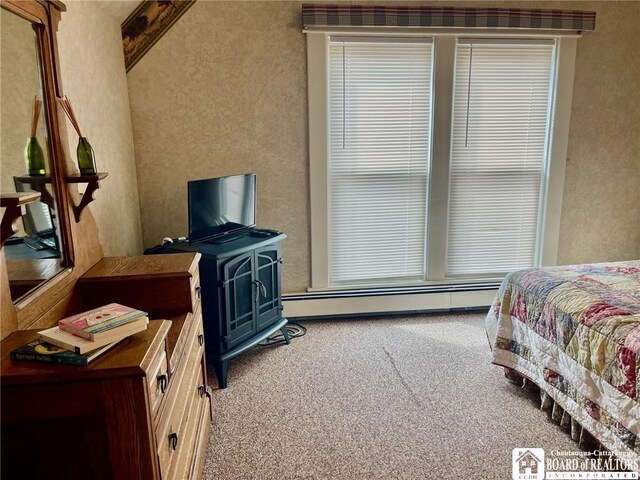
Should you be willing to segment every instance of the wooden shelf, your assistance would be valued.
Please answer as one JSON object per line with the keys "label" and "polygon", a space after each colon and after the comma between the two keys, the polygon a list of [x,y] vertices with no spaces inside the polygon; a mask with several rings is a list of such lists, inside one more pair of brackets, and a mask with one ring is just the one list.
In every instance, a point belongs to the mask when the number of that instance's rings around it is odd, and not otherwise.
{"label": "wooden shelf", "polygon": [[93,175],[73,175],[65,177],[66,183],[89,183],[98,182],[102,180],[108,176],[108,172],[99,172]]}
{"label": "wooden shelf", "polygon": [[73,206],[73,209],[76,222],[80,221],[82,213],[86,206],[94,200],[93,196],[95,192],[99,187],[99,182],[108,176],[108,172],[99,172],[93,175],[73,175],[65,177],[65,182],[69,184],[87,184],[87,187],[83,195],[79,204]]}
{"label": "wooden shelf", "polygon": [[41,197],[40,200],[52,209],[56,210],[55,209],[55,203],[53,197],[49,191],[45,186],[52,183],[51,176],[47,175],[43,175],[41,176],[17,176],[13,178],[17,180],[23,184],[28,184],[31,188],[33,190],[41,193]]}
{"label": "wooden shelf", "polygon": [[23,183],[27,183],[31,185],[40,184],[47,184],[51,183],[51,176],[47,175],[35,176],[24,175],[26,176],[19,176],[13,177]]}
{"label": "wooden shelf", "polygon": [[39,192],[19,192],[15,193],[6,193],[0,194],[0,208],[9,208],[22,206],[33,202],[39,199],[41,195]]}
{"label": "wooden shelf", "polygon": [[0,194],[0,207],[5,209],[0,225],[0,248],[2,248],[7,239],[19,231],[15,225],[17,221],[24,213],[24,206],[37,200],[42,196],[39,192],[21,192],[19,193],[14,193]]}

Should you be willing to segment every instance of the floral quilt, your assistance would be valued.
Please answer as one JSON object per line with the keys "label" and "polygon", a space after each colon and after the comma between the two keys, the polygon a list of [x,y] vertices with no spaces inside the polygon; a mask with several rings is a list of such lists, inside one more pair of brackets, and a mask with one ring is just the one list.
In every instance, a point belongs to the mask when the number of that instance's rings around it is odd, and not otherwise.
{"label": "floral quilt", "polygon": [[614,263],[566,266],[516,271],[505,277],[486,320],[486,329],[492,349],[492,363],[513,369],[536,383],[613,453],[640,464],[640,260]]}

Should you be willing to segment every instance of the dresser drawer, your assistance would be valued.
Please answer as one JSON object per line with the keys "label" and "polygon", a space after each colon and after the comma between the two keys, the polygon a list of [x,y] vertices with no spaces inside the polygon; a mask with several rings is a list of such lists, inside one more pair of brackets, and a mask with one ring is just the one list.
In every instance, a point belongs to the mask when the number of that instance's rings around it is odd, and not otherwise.
{"label": "dresser drawer", "polygon": [[157,355],[152,362],[147,377],[149,392],[149,401],[151,408],[152,416],[155,417],[165,397],[168,390],[170,378],[168,368],[168,361],[166,347],[157,353]]}
{"label": "dresser drawer", "polygon": [[210,401],[207,397],[202,400],[201,410],[198,415],[196,435],[193,454],[190,465],[190,469],[188,477],[191,480],[198,480],[201,478],[204,465],[211,424],[210,410],[209,403]]}
{"label": "dresser drawer", "polygon": [[200,398],[200,386],[205,386],[203,378],[202,361],[204,354],[204,348],[202,338],[202,321],[194,323],[187,339],[185,351],[179,363],[175,374],[171,377],[167,399],[163,406],[157,419],[156,428],[158,451],[158,456],[160,463],[160,468],[163,478],[173,478],[170,472],[177,460],[178,454],[181,448],[187,448],[183,442],[186,437],[186,425],[193,402]]}
{"label": "dresser drawer", "polygon": [[[207,392],[201,399],[202,403],[196,422],[196,431],[195,433],[193,453],[190,463],[188,478],[191,480],[196,480],[200,479],[204,464],[206,448],[208,441],[212,418],[211,399]],[[208,390],[206,383],[206,368],[205,363],[206,361],[203,357],[202,364],[202,386]]]}
{"label": "dresser drawer", "polygon": [[188,430],[189,418],[194,416],[194,404],[200,403],[201,399],[200,393],[202,382],[201,368],[198,368],[190,378],[186,378],[188,381],[181,393],[180,398],[170,416],[165,428],[162,428],[158,433],[158,456],[160,464],[160,470],[163,478],[179,478],[173,476],[180,458],[187,454],[193,447]]}
{"label": "dresser drawer", "polygon": [[[170,374],[174,374],[183,360],[188,354],[186,347],[195,333],[196,336],[203,334],[202,325],[202,307],[198,301],[193,313],[182,314],[175,319],[176,326],[179,327],[179,332],[171,332],[169,338],[169,370]],[[199,343],[204,341],[204,335],[202,339],[198,338]],[[199,329],[199,332],[194,332],[193,329]]]}
{"label": "dresser drawer", "polygon": [[202,411],[208,403],[208,398],[206,394],[206,385],[202,379],[203,375],[202,369],[200,369],[197,380],[193,386],[194,390],[191,394],[193,397],[191,406],[189,408],[187,416],[184,421],[183,436],[181,446],[176,453],[175,460],[171,467],[171,478],[176,479],[182,479],[189,478],[194,460],[195,453],[198,446],[197,440],[199,427],[202,420]]}

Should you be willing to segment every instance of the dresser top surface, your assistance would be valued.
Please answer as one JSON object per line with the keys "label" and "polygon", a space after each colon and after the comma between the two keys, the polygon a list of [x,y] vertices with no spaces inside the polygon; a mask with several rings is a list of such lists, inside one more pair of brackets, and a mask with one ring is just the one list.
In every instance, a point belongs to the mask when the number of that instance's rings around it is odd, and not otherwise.
{"label": "dresser top surface", "polygon": [[168,333],[172,322],[165,320],[151,320],[146,331],[130,336],[86,366],[25,361],[15,361],[10,358],[10,352],[21,347],[36,338],[37,330],[21,330],[13,333],[0,343],[0,381],[3,386],[17,384],[27,384],[74,381],[98,378],[131,376],[142,375],[148,367],[148,363],[159,349],[164,348],[164,340]]}
{"label": "dresser top surface", "polygon": [[80,282],[126,280],[132,280],[187,276],[192,276],[197,268],[200,254],[196,253],[184,253],[173,255],[153,255],[122,257],[105,257],[80,278]]}

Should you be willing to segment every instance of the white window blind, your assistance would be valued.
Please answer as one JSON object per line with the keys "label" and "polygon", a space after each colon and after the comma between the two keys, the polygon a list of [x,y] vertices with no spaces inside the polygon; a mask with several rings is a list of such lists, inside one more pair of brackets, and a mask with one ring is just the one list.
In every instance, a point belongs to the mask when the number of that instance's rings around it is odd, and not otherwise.
{"label": "white window blind", "polygon": [[431,84],[432,70],[432,43],[423,39],[358,39],[334,38],[330,41],[329,60],[329,147],[328,171],[329,277],[331,285],[363,283],[399,279],[423,279],[425,266],[425,236],[427,209],[426,203],[430,154]]}
{"label": "white window blind", "polygon": [[510,44],[497,41],[462,41],[458,42],[455,65],[454,100],[451,149],[446,276],[497,274],[534,265],[536,256],[542,180],[545,167],[552,88],[553,41],[514,41]]}

